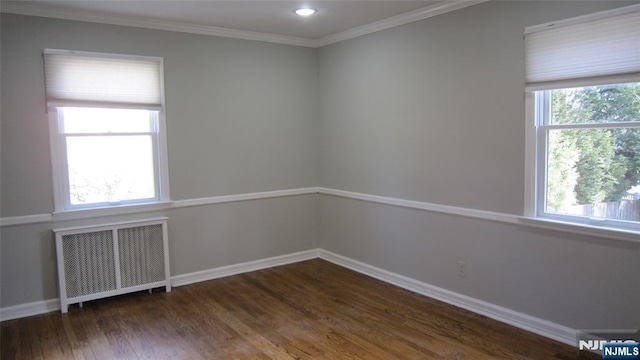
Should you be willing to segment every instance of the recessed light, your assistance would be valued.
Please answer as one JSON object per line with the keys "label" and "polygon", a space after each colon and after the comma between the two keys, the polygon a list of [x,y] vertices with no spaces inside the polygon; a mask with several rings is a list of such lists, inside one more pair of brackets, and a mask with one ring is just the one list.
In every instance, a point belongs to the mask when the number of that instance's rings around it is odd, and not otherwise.
{"label": "recessed light", "polygon": [[314,14],[318,11],[317,10],[310,8],[299,8],[295,10],[294,9],[294,13],[301,16],[309,16]]}

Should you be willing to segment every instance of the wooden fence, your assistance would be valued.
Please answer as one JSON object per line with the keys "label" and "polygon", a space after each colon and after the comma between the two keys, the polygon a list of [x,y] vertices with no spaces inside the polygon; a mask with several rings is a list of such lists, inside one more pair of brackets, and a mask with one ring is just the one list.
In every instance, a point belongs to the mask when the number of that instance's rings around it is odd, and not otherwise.
{"label": "wooden fence", "polygon": [[604,203],[580,205],[575,205],[571,212],[572,214],[595,217],[631,221],[640,221],[640,200],[620,200],[622,201]]}

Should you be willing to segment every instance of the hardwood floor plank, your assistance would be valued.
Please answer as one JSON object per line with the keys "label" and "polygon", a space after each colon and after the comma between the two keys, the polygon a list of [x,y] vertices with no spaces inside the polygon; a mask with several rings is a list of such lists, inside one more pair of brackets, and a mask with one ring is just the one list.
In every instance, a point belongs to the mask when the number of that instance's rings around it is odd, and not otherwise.
{"label": "hardwood floor plank", "polygon": [[96,318],[94,309],[87,308],[86,311],[80,312],[76,312],[69,314],[73,324],[78,328],[78,332],[83,334],[87,345],[91,350],[95,359],[103,359],[112,356],[110,345],[106,336],[98,326],[98,321]]}
{"label": "hardwood floor plank", "polygon": [[0,356],[4,359],[299,359],[359,359],[366,360],[409,359],[438,359],[457,360],[514,359],[525,360],[554,359],[558,360],[599,359],[598,355],[577,351],[573,348],[467,311],[393,286],[321,260],[312,260],[175,288],[171,293],[158,292],[151,294],[143,292],[85,303],[83,308],[72,307],[67,314],[55,313],[2,322]]}
{"label": "hardwood floor plank", "polygon": [[[451,346],[444,347],[438,351],[434,351],[441,345],[433,337],[425,333],[419,333],[413,336],[410,341],[397,335],[407,330],[405,328],[400,331],[393,331],[383,318],[388,315],[390,311],[397,304],[390,303],[382,304],[384,299],[379,299],[377,293],[364,288],[353,291],[349,288],[338,287],[333,290],[328,290],[321,294],[316,294],[317,304],[331,304],[331,306],[318,309],[318,313],[333,314],[328,320],[335,326],[340,326],[351,333],[369,332],[368,336],[373,337],[377,344],[385,344],[386,348],[394,339],[413,344],[413,353],[418,346],[424,351],[416,358],[438,358],[442,355],[449,359],[463,351]],[[386,356],[397,357],[394,351],[386,349]],[[375,312],[375,308],[381,308],[380,317]],[[477,353],[475,358],[481,358]],[[303,301],[299,299],[295,301]],[[376,329],[371,331],[368,329]]]}
{"label": "hardwood floor plank", "polygon": [[[24,326],[21,330],[21,337],[24,342],[21,346],[28,348],[30,350],[31,358],[35,360],[44,359],[43,356],[38,336],[38,327],[39,325],[38,316],[28,318],[24,319]],[[4,358],[1,354],[0,358]]]}

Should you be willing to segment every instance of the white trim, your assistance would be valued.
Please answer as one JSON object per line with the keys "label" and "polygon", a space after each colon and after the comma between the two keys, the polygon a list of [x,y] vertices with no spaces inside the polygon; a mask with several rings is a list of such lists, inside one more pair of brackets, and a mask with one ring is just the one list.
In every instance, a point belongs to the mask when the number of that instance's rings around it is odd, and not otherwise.
{"label": "white trim", "polygon": [[124,205],[111,207],[93,208],[53,212],[52,215],[52,220],[56,222],[92,218],[140,213],[166,210],[172,206],[172,202],[168,201],[162,201],[164,202],[159,202],[143,204]]}
{"label": "white trim", "polygon": [[133,16],[127,16],[99,13],[89,11],[70,9],[66,9],[20,2],[3,2],[1,12],[32,16],[36,16],[78,21],[133,27],[213,36],[249,40],[268,42],[309,47],[313,47],[313,41],[305,38],[289,36],[269,34],[249,31],[229,29],[220,27],[192,24]]}
{"label": "white trim", "polygon": [[[573,329],[483,301],[438,287],[330,252],[323,249],[312,249],[291,254],[226,266],[171,277],[172,286],[176,287],[254,271],[318,258],[380,280],[390,284],[473,312],[516,327],[576,347],[577,331]],[[60,309],[60,304],[58,299],[47,300],[12,306],[0,309],[0,320],[4,321],[56,311]]]}
{"label": "white trim", "polygon": [[123,215],[138,213],[143,213],[188,207],[209,205],[234,202],[301,195],[314,194],[318,194],[318,188],[314,187],[304,188],[279,190],[262,192],[240,194],[201,198],[143,204],[139,204],[65,211],[21,216],[7,217],[0,218],[0,227],[31,224],[47,222],[55,222]]}
{"label": "white trim", "polygon": [[70,227],[66,228],[61,228],[53,229],[53,231],[61,236],[67,235],[74,234],[88,230],[96,232],[101,231],[112,230],[115,228],[119,229],[123,228],[139,226],[153,225],[157,225],[167,221],[169,217],[159,217],[153,218],[131,221],[127,221],[108,223],[95,225],[85,226]]}
{"label": "white trim", "polygon": [[556,231],[637,243],[640,242],[640,233],[636,223],[604,218],[587,217],[575,215],[551,213],[545,211],[545,194],[547,187],[546,173],[548,152],[547,136],[549,130],[558,129],[625,128],[637,128],[640,124],[632,122],[623,123],[557,124],[546,124],[551,111],[549,98],[550,91],[542,92],[525,92],[526,123],[525,128],[525,177],[524,216],[519,216],[518,220],[522,225]]}
{"label": "white trim", "polygon": [[167,111],[166,107],[165,96],[164,63],[164,59],[161,59],[160,64],[160,93],[162,108],[158,113],[156,123],[158,127],[156,136],[157,146],[157,152],[156,156],[159,175],[158,178],[159,184],[159,188],[161,199],[167,201],[171,199],[170,188],[168,159],[169,157],[168,150],[166,118]]}
{"label": "white trim", "polygon": [[314,194],[318,193],[318,188],[314,187],[307,188],[303,188],[280,190],[252,193],[239,194],[192,199],[174,201],[172,208],[177,208],[198,206],[216,204],[242,201],[291,196],[299,195]]}
{"label": "white trim", "polygon": [[325,36],[316,40],[313,47],[320,47],[369,34],[413,22],[450,12],[474,5],[489,1],[490,0],[458,0],[454,1],[444,1],[409,12],[346,30],[336,34]]}
{"label": "white trim", "polygon": [[640,235],[637,231],[606,227],[594,226],[572,222],[567,222],[537,217],[539,218],[523,216],[518,218],[523,225],[550,230],[603,238],[640,243]]}
{"label": "white trim", "polygon": [[1,12],[32,16],[37,16],[78,21],[152,29],[213,36],[249,40],[299,46],[316,48],[420,20],[439,15],[488,1],[489,0],[457,0],[453,1],[444,1],[426,7],[361,26],[335,34],[315,39],[291,36],[279,35],[211,26],[190,24],[186,23],[140,17],[103,14],[89,11],[66,9],[14,1],[3,3]]}
{"label": "white trim", "polygon": [[423,202],[388,197],[324,188],[318,188],[320,194],[335,196],[381,204],[446,214],[497,222],[564,232],[623,241],[640,242],[640,233],[634,231],[607,227],[584,225],[573,223],[563,222],[510,214],[494,212]]}
{"label": "white trim", "polygon": [[[171,286],[181,286],[190,284],[249,272],[318,258],[320,249],[312,249],[304,251],[263,259],[242,263],[186,274],[171,277]],[[0,308],[0,321],[12,320],[61,310],[60,309],[60,299],[56,298],[47,300]],[[163,287],[165,282],[159,283],[158,287]],[[57,231],[66,231],[74,229],[63,229]]]}
{"label": "white trim", "polygon": [[0,321],[4,321],[27,317],[51,312],[60,310],[60,303],[58,298],[40,301],[0,308]]}
{"label": "white trim", "polygon": [[514,224],[518,222],[518,216],[510,214],[487,211],[432,203],[380,196],[325,188],[319,188],[319,193],[334,196],[360,200],[382,204],[414,209],[467,217]]}
{"label": "white trim", "polygon": [[173,287],[177,287],[205,281],[259,270],[314,259],[319,257],[320,249],[313,249],[264,259],[230,265],[186,274],[171,277],[171,283]]}
{"label": "white trim", "polygon": [[497,222],[564,232],[625,241],[639,242],[640,234],[636,232],[597,226],[583,225],[557,221],[532,218],[528,213],[525,216],[474,209],[410,200],[318,187],[303,188],[241,194],[192,199],[158,203],[81,210],[0,218],[0,226],[11,226],[64,221],[158,211],[208,205],[301,195],[320,194],[364,201],[380,204],[465,217]]}
{"label": "white trim", "polygon": [[52,214],[46,213],[38,214],[21,216],[5,217],[0,218],[0,227],[11,226],[24,225],[49,222],[52,221]]}
{"label": "white trim", "polygon": [[[65,202],[63,194],[65,193],[65,188],[64,179],[66,176],[61,173],[66,166],[66,159],[59,150],[59,149],[65,145],[59,130],[59,112],[54,108],[47,107],[46,109],[48,116],[50,151],[52,178],[54,207],[55,211],[61,210]],[[64,151],[66,155],[66,148]]]}
{"label": "white trim", "polygon": [[636,4],[628,6],[613,9],[590,14],[575,17],[537,25],[530,26],[525,28],[525,35],[538,32],[576,24],[581,24],[587,22],[593,21],[640,11],[640,4]]}
{"label": "white trim", "polygon": [[595,123],[597,122],[589,123],[565,124],[547,124],[549,125],[542,124],[538,126],[544,131],[549,130],[583,129],[609,129],[632,128],[640,128],[640,121],[630,121],[626,122],[609,122]]}
{"label": "white trim", "polygon": [[519,328],[572,346],[576,346],[577,331],[573,329],[490,303],[451,291],[438,287],[364,263],[324,250],[320,250],[319,257],[324,260],[405,289],[470,311]]}
{"label": "white trim", "polygon": [[525,107],[526,111],[525,118],[525,159],[524,178],[525,182],[524,191],[524,216],[534,216],[536,213],[537,190],[536,185],[536,163],[537,159],[536,146],[536,137],[535,108],[536,103],[535,98],[535,93],[531,92],[525,92]]}

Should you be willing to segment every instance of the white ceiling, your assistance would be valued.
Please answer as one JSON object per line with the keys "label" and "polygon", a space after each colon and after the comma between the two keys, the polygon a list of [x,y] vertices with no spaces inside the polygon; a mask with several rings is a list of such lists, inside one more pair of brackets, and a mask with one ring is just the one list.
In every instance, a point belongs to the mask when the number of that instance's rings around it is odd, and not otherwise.
{"label": "white ceiling", "polygon": [[[239,33],[246,32],[269,34],[276,43],[279,37],[316,42],[351,33],[349,37],[361,35],[368,27],[370,32],[416,20],[454,9],[471,5],[483,0],[440,0],[418,1],[392,0],[293,0],[280,1],[260,0],[235,0],[231,1],[211,0],[202,1],[186,0],[29,0],[7,1],[2,0],[2,12],[19,13],[135,26],[136,21],[143,27],[162,28],[158,24],[171,25],[172,30],[193,29],[203,31],[187,31],[205,33],[207,29],[213,29]],[[318,13],[309,17],[301,17],[293,14],[294,8],[305,6],[317,9]]]}

